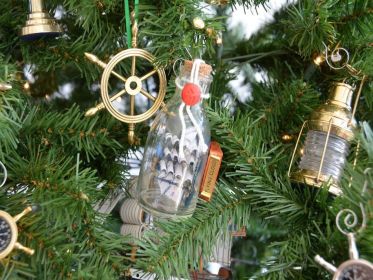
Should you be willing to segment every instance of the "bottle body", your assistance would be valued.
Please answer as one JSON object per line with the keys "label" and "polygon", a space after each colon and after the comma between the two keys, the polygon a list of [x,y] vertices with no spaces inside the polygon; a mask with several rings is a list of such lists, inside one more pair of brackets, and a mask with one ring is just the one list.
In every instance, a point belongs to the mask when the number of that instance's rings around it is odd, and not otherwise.
{"label": "bottle body", "polygon": [[[210,127],[201,102],[189,108],[189,113],[182,105],[181,91],[184,85],[191,81],[187,70],[184,75],[179,76],[176,81],[177,85],[175,95],[167,104],[165,109],[159,112],[149,132],[145,149],[137,187],[138,199],[140,205],[154,216],[162,218],[178,218],[191,216],[195,210],[200,186],[209,150],[203,148],[203,144],[209,147],[210,139]],[[200,88],[206,93],[211,82],[211,78],[200,80]]]}

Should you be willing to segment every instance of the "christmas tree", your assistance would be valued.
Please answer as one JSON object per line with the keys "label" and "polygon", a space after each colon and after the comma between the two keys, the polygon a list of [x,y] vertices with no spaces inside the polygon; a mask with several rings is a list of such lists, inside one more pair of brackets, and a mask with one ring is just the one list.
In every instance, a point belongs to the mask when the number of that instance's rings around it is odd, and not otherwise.
{"label": "christmas tree", "polygon": [[[132,268],[156,275],[159,279],[188,278],[191,272],[201,270],[201,258],[207,261],[222,232],[226,233],[233,224],[236,229],[246,228],[247,242],[261,240],[262,251],[256,267],[249,267],[237,279],[333,279],[331,274],[313,259],[317,254],[336,267],[348,259],[348,241],[334,222],[341,209],[353,209],[363,229],[355,235],[361,259],[373,260],[372,176],[368,169],[373,167],[373,3],[366,0],[339,0],[289,2],[274,15],[274,19],[247,40],[241,36],[244,25],[250,25],[251,12],[263,7],[267,9],[269,0],[51,0],[44,3],[44,14],[41,14],[41,1],[1,1],[2,14],[0,15],[0,160],[6,168],[0,166],[0,209],[14,217],[25,209],[29,213],[17,221],[18,243],[26,247],[22,252],[20,246],[7,241],[7,236],[15,232],[6,228],[5,219],[0,216],[0,279],[118,279],[128,277]],[[180,59],[200,58],[213,67],[213,80],[206,103],[212,139],[218,142],[225,153],[213,197],[210,203],[200,199],[192,217],[183,220],[156,219],[141,239],[133,239],[130,235],[120,235],[115,210],[110,215],[97,211],[98,203],[118,196],[118,190],[130,191],[131,158],[142,153],[152,119],[132,126],[115,119],[105,108],[93,116],[85,116],[86,111],[100,102],[100,81],[103,70],[86,59],[85,52],[92,53],[106,65],[114,55],[136,45],[154,55],[156,69],[164,69],[167,78],[166,102],[175,92],[175,69]],[[336,101],[327,101],[335,83],[347,88],[351,98],[351,117],[345,125],[325,125],[328,132],[323,134],[308,122],[301,134],[303,122],[327,115],[330,105],[346,108]],[[313,148],[325,160],[317,175],[299,177],[313,159],[305,159]],[[243,26],[231,29],[227,24],[234,10],[243,7],[246,13]],[[329,167],[339,174],[335,175],[336,185],[328,178],[322,181],[319,174]],[[241,86],[246,86],[246,94],[238,94],[231,82],[243,77]],[[33,29],[32,17],[53,16],[37,23],[50,29]],[[345,150],[349,142],[349,152],[329,150],[328,143],[341,143]],[[159,90],[160,81],[156,79],[146,85],[151,95]],[[149,73],[154,67],[143,63],[136,70]],[[131,59],[119,70],[131,72]],[[2,258],[2,253],[12,243],[15,248]],[[143,113],[152,103],[142,102]],[[134,138],[128,137],[128,130],[134,129]],[[348,223],[354,218],[350,212],[345,221]],[[296,157],[288,173],[293,154]],[[372,279],[372,269],[366,275]]]}

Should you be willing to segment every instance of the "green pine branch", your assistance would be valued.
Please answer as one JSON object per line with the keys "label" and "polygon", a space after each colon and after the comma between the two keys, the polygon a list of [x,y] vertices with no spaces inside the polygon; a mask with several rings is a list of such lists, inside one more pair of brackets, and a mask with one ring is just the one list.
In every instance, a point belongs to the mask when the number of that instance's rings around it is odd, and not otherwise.
{"label": "green pine branch", "polygon": [[40,143],[48,147],[58,146],[76,153],[82,153],[88,162],[98,156],[105,158],[105,151],[110,150],[114,153],[118,153],[122,146],[113,136],[110,132],[114,129],[117,123],[111,118],[104,118],[104,120],[98,116],[90,118],[85,116],[76,105],[64,112],[44,111],[48,108],[39,108],[35,116],[24,124],[22,131],[25,135],[29,135],[33,134],[39,139]]}

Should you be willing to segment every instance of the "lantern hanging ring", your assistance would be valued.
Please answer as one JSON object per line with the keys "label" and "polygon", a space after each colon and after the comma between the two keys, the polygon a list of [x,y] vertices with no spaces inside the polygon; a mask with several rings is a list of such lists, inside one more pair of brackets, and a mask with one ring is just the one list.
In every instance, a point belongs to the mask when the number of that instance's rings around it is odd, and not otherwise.
{"label": "lantern hanging ring", "polygon": [[[328,52],[328,48],[326,44],[324,42],[323,44],[325,47],[325,59],[329,67],[335,70],[339,70],[344,68],[347,66],[350,59],[350,55],[346,48],[340,47],[338,47],[333,50],[329,56]],[[335,66],[335,63],[341,62],[343,57],[342,53],[343,54],[345,55],[345,62],[341,65],[343,66]]]}

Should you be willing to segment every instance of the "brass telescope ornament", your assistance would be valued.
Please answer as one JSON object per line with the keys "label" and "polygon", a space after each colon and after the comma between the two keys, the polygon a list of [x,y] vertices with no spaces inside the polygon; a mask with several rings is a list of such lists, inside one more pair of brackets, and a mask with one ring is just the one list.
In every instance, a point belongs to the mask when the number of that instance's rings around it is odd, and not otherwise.
{"label": "brass telescope ornament", "polygon": [[[356,123],[351,107],[351,104],[354,88],[348,84],[342,83],[336,83],[327,101],[312,113],[310,120],[304,122],[298,137],[296,145],[291,160],[288,172],[288,176],[294,181],[313,186],[320,187],[324,184],[329,184],[329,192],[335,195],[339,195],[343,192],[339,186],[339,180],[340,180],[349,150],[349,145],[354,136],[354,130]],[[306,127],[308,129],[303,147],[299,148],[300,140]],[[297,170],[292,171],[292,166],[295,161],[297,156],[300,157]],[[354,111],[359,98],[356,97]],[[361,85],[359,91],[361,91]]]}
{"label": "brass telescope ornament", "polygon": [[42,37],[55,37],[61,34],[62,30],[60,26],[56,23],[55,19],[50,16],[49,13],[44,10],[43,5],[43,0],[29,0],[29,10],[30,12],[27,19],[26,24],[21,31],[21,39],[28,41],[36,40]]}
{"label": "brass telescope ornament", "polygon": [[[128,140],[130,144],[134,144],[136,142],[134,132],[135,124],[146,120],[153,116],[158,110],[160,106],[164,106],[163,100],[165,95],[166,87],[166,77],[164,69],[155,65],[155,57],[147,51],[142,49],[137,48],[137,36],[138,30],[137,23],[134,19],[134,13],[132,13],[132,19],[133,23],[132,28],[132,48],[120,52],[110,59],[110,61],[106,64],[93,54],[85,53],[86,58],[100,67],[104,69],[101,79],[101,93],[102,103],[100,103],[86,112],[85,116],[92,116],[102,109],[106,108],[110,114],[118,120],[129,124]],[[135,115],[135,96],[140,94],[151,100],[153,104],[148,110],[141,114]],[[155,74],[157,74],[159,79],[159,88],[156,98],[143,88],[142,83]],[[129,57],[132,60],[130,77],[125,77],[113,70],[118,64]],[[125,94],[128,94],[130,99],[129,110],[129,115],[118,110],[112,103]],[[141,76],[136,73],[136,62],[138,58],[144,59],[150,63],[154,68],[153,70]],[[124,88],[118,92],[110,96],[109,93],[109,81],[111,74],[124,83]]]}

